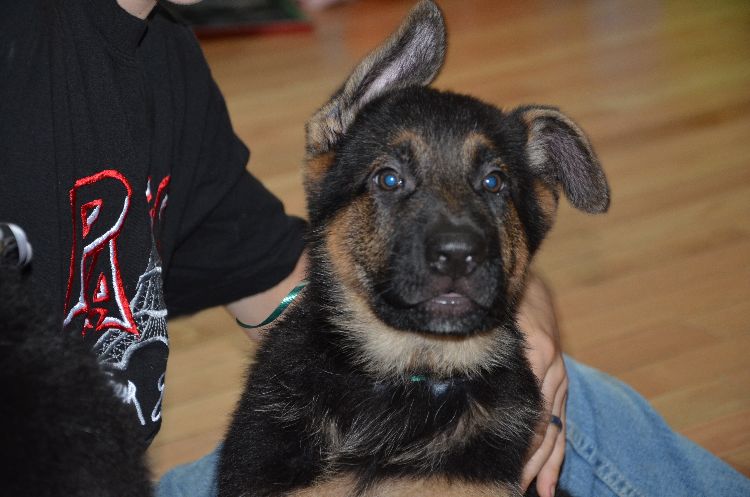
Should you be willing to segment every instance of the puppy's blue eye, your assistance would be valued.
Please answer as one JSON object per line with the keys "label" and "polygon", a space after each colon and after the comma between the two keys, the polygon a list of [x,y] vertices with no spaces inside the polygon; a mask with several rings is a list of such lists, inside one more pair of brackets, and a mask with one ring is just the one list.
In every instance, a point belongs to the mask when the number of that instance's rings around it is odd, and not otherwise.
{"label": "puppy's blue eye", "polygon": [[484,177],[482,181],[482,186],[484,190],[493,193],[498,193],[501,189],[503,185],[502,179],[498,173],[493,172]]}
{"label": "puppy's blue eye", "polygon": [[384,169],[375,177],[375,181],[380,188],[387,191],[391,191],[396,189],[403,184],[403,180],[395,170],[391,169]]}

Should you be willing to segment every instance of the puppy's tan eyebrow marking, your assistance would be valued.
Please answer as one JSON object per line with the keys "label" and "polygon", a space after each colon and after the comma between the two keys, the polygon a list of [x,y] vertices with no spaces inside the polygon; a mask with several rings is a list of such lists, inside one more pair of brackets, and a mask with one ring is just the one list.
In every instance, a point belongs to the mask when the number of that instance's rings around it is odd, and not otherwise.
{"label": "puppy's tan eyebrow marking", "polygon": [[483,149],[492,151],[496,150],[491,140],[484,134],[480,132],[474,131],[466,135],[462,145],[461,158],[463,163],[467,165],[473,164],[476,159],[477,154]]}
{"label": "puppy's tan eyebrow marking", "polygon": [[[490,139],[482,133],[474,131],[467,135],[462,145],[462,151],[461,160],[465,167],[470,170],[471,168],[479,165],[488,164],[494,165],[506,175],[510,175],[510,168],[497,153],[497,149]],[[486,163],[480,164],[476,164],[479,154],[487,151],[490,158]]]}
{"label": "puppy's tan eyebrow marking", "polygon": [[[410,152],[416,156],[422,157],[422,160],[426,160],[428,148],[428,146],[424,139],[415,130],[409,129],[404,129],[397,134],[387,143],[394,148],[404,146],[409,147]],[[388,164],[389,161],[398,160],[393,153],[387,152],[378,156],[372,161],[368,167],[368,175],[373,174],[379,168]]]}
{"label": "puppy's tan eyebrow marking", "polygon": [[417,153],[427,150],[427,145],[422,136],[416,131],[412,129],[404,129],[394,136],[389,142],[390,145],[395,146],[406,144],[411,145]]}
{"label": "puppy's tan eyebrow marking", "polygon": [[429,146],[422,136],[416,131],[412,129],[405,129],[397,133],[388,143],[393,147],[408,146],[412,153],[416,156],[421,157],[424,162],[428,159],[429,151]]}
{"label": "puppy's tan eyebrow marking", "polygon": [[303,169],[304,177],[304,183],[309,192],[316,186],[330,169],[334,159],[334,154],[331,152],[327,152],[313,156],[307,159]]}

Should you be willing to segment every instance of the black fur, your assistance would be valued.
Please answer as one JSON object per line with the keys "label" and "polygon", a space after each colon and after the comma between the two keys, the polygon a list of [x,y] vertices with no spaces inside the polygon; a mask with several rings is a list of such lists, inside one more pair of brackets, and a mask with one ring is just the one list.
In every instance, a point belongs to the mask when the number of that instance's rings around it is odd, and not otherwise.
{"label": "black fur", "polygon": [[128,412],[114,394],[91,352],[81,341],[65,335],[51,317],[58,314],[34,302],[16,269],[0,267],[0,460],[0,495],[46,497],[58,496],[75,497],[145,497],[152,494],[143,456],[145,448]]}
{"label": "black fur", "polygon": [[[219,471],[219,497],[278,496],[347,478],[347,495],[378,496],[378,486],[388,481],[437,480],[451,484],[467,483],[517,496],[520,476],[543,405],[539,387],[524,354],[524,339],[514,320],[527,266],[550,228],[560,190],[580,209],[598,213],[608,206],[608,185],[587,139],[578,127],[556,109],[532,106],[506,113],[475,98],[426,88],[442,62],[445,36],[439,9],[430,1],[422,1],[392,38],[359,65],[347,82],[308,123],[308,165],[305,182],[310,222],[310,283],[284,317],[272,326],[259,350],[223,447]],[[394,71],[391,67],[412,67],[420,80]],[[392,175],[395,187],[383,182],[383,175]],[[473,347],[472,354],[461,355],[462,346]]]}
{"label": "black fur", "polygon": [[[488,434],[467,441],[465,446],[447,453],[441,462],[429,468],[413,464],[391,464],[384,462],[411,444],[452,430],[470,399],[520,417],[518,424],[530,426],[535,422],[540,399],[535,379],[523,358],[521,337],[517,336],[513,362],[473,380],[461,378],[439,379],[452,384],[441,396],[434,392],[429,382],[377,380],[351,362],[344,339],[329,324],[330,311],[324,308],[327,297],[316,281],[306,288],[304,303],[294,308],[284,320],[284,325],[275,327],[261,347],[223,449],[220,476],[220,496],[252,495],[257,496],[283,495],[286,491],[311,484],[325,471],[355,472],[363,488],[381,478],[397,476],[423,476],[439,474],[474,481],[517,481],[531,433],[523,430],[504,437]],[[371,429],[364,432],[362,442],[327,462],[328,448],[321,434],[315,432],[327,419],[334,419],[342,433],[357,429],[356,424],[371,424]]]}

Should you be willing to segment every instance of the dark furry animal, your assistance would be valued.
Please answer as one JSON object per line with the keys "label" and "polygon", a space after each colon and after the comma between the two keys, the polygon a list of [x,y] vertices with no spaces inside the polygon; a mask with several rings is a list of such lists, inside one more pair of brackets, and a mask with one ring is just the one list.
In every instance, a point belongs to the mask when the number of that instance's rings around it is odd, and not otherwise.
{"label": "dark furry animal", "polygon": [[145,497],[152,494],[144,460],[144,446],[136,427],[130,425],[132,416],[115,396],[91,351],[79,340],[64,334],[59,323],[50,318],[56,313],[33,302],[19,272],[13,268],[0,268],[0,495],[11,497]]}
{"label": "dark furry animal", "polygon": [[507,113],[471,97],[427,88],[443,63],[445,35],[441,12],[430,0],[418,4],[397,32],[359,64],[347,81],[308,123],[305,183],[309,209],[311,266],[308,286],[261,346],[227,436],[220,462],[219,491],[220,497],[257,496],[385,497],[400,496],[519,496],[519,477],[543,406],[539,387],[524,354],[524,339],[514,320],[529,263],[552,224],[561,191],[579,209],[593,213],[606,211],[610,199],[607,181],[588,140],[576,124],[553,107],[525,106]]}

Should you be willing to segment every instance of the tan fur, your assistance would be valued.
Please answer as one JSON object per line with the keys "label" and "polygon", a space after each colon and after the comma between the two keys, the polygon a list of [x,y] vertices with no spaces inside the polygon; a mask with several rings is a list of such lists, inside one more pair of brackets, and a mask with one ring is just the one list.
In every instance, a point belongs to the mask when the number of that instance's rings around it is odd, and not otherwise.
{"label": "tan fur", "polygon": [[351,313],[351,318],[341,325],[349,330],[348,337],[361,351],[360,359],[364,367],[376,376],[402,377],[418,371],[431,371],[440,376],[465,375],[472,376],[503,360],[503,357],[497,355],[498,332],[488,333],[466,337],[439,336],[432,334],[419,334],[394,329],[381,322],[370,309],[365,300],[352,293],[347,293],[344,297],[344,304]]}
{"label": "tan fur", "polygon": [[304,186],[308,194],[313,193],[317,186],[328,171],[333,163],[334,155],[332,152],[327,152],[309,157],[306,162],[303,172],[304,172]]}
{"label": "tan fur", "polygon": [[539,180],[535,180],[533,184],[534,193],[540,207],[544,215],[546,221],[548,225],[552,225],[558,206],[558,197],[556,192]]}
{"label": "tan fur", "polygon": [[306,488],[291,492],[285,497],[351,497],[355,494],[354,490],[355,484],[354,478],[348,476],[344,476],[329,480],[324,482],[318,483]]}
{"label": "tan fur", "polygon": [[346,287],[363,296],[368,295],[370,290],[365,286],[366,277],[362,268],[363,265],[369,268],[382,267],[387,257],[382,241],[392,235],[385,226],[377,226],[374,222],[373,206],[368,196],[356,200],[345,209],[339,212],[327,228],[326,247],[334,266],[337,270],[338,279],[343,282]]}
{"label": "tan fur", "polygon": [[526,235],[517,211],[513,203],[509,202],[507,206],[507,212],[502,227],[502,252],[503,266],[508,282],[508,294],[511,296],[519,295],[522,289],[527,268],[529,261],[529,255]]}
{"label": "tan fur", "polygon": [[[480,132],[471,132],[466,137],[462,146],[461,158],[462,162],[465,166],[467,171],[475,165],[477,153],[483,148],[491,151],[495,151],[495,147],[489,137]],[[495,166],[506,174],[510,174],[507,166],[498,158],[492,161]]]}
{"label": "tan fur", "polygon": [[[479,484],[462,481],[451,482],[444,478],[416,479],[401,478],[386,480],[377,484],[357,497],[500,497],[521,497],[518,490],[507,485],[493,484]],[[351,475],[316,484],[311,487],[290,493],[286,497],[355,497],[355,480]]]}
{"label": "tan fur", "polygon": [[348,310],[340,327],[349,330],[348,339],[362,351],[358,355],[367,369],[377,376],[401,377],[418,370],[429,370],[441,375],[475,374],[504,359],[497,355],[498,335],[501,331],[465,337],[440,336],[432,334],[421,334],[393,329],[379,320],[367,303],[369,292],[364,283],[365,276],[360,266],[354,259],[356,253],[367,260],[367,264],[382,263],[385,255],[377,251],[383,245],[371,240],[378,238],[374,233],[357,237],[358,242],[363,239],[372,241],[364,246],[351,247],[355,244],[351,233],[367,231],[368,227],[362,225],[363,220],[370,219],[365,199],[361,199],[337,215],[328,228],[326,247],[333,270],[336,274],[334,279],[342,284],[340,295],[342,309]]}
{"label": "tan fur", "polygon": [[[513,412],[500,411],[501,408],[490,409],[476,402],[470,402],[467,408],[456,421],[452,428],[438,433],[428,439],[420,440],[394,451],[388,450],[385,463],[395,465],[407,465],[427,473],[433,468],[441,465],[446,454],[456,449],[461,449],[466,442],[484,434],[510,441],[519,439],[519,434],[533,435],[531,429],[518,420],[527,416],[526,408],[518,406],[505,406]],[[374,433],[378,433],[381,440],[386,441],[398,439],[402,434],[402,425],[391,418],[391,412],[385,412],[379,417],[355,416],[352,423],[344,430],[332,419],[326,416],[315,422],[312,430],[326,449],[322,455],[327,464],[327,469],[323,472],[332,478],[340,474],[339,462],[363,455],[369,437]]]}
{"label": "tan fur", "polygon": [[487,136],[479,132],[471,132],[466,137],[462,146],[462,150],[461,155],[463,163],[469,165],[474,163],[476,155],[480,148],[494,149],[492,142]]}
{"label": "tan fur", "polygon": [[[378,234],[377,229],[387,229],[369,224],[373,218],[368,197],[362,197],[338,214],[329,225],[326,240],[326,249],[335,275],[333,279],[342,285],[339,297],[342,309],[347,310],[340,324],[342,329],[348,330],[347,336],[358,352],[355,356],[360,358],[363,366],[374,375],[382,377],[402,377],[417,371],[431,371],[441,376],[462,375],[474,375],[498,363],[502,364],[505,359],[498,351],[508,349],[500,345],[504,332],[500,330],[465,337],[445,336],[416,333],[395,329],[383,323],[374,313],[367,302],[370,294],[362,263],[369,267],[380,267],[387,262],[381,241],[393,235],[385,232]],[[519,268],[512,281],[520,287],[528,256],[520,220],[514,210],[505,229],[515,242],[508,250],[520,250]]]}
{"label": "tan fur", "polygon": [[417,131],[410,129],[405,129],[400,132],[391,140],[390,144],[394,146],[402,144],[409,144],[418,155],[426,156],[429,150],[429,147],[424,139]]}
{"label": "tan fur", "polygon": [[524,432],[526,428],[521,424],[511,422],[506,424],[498,423],[498,419],[516,419],[493,410],[488,410],[479,403],[472,402],[465,413],[461,417],[452,431],[445,432],[427,441],[420,443],[401,453],[390,458],[388,463],[403,464],[409,464],[416,467],[420,467],[426,471],[440,463],[445,454],[458,447],[462,446],[469,440],[478,435],[492,433],[506,440],[514,438],[516,434]]}

